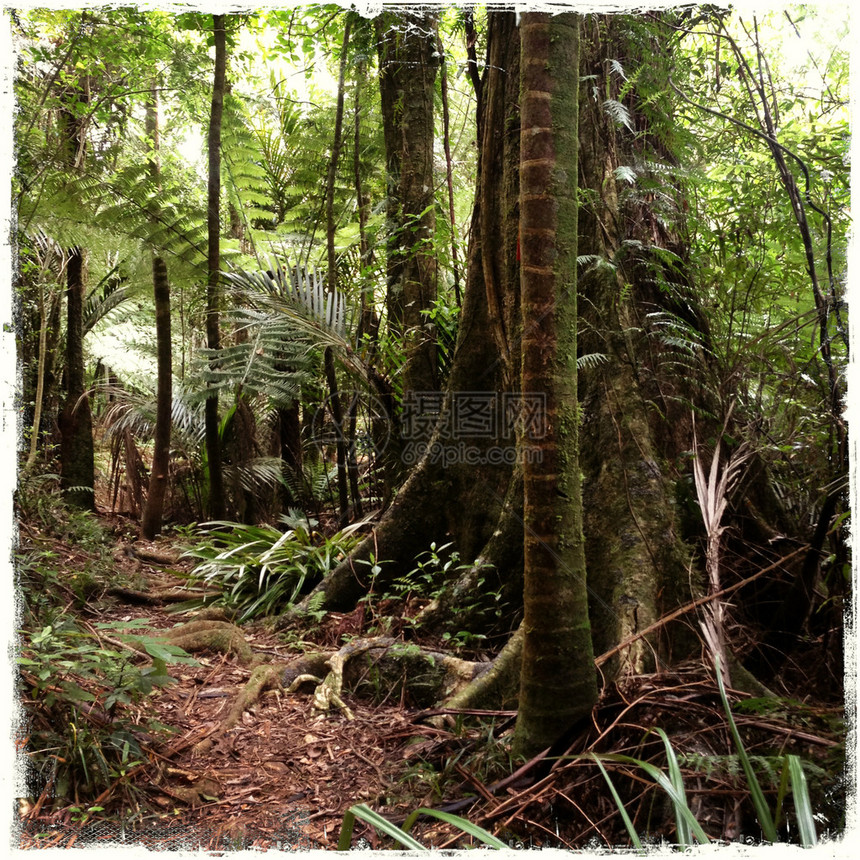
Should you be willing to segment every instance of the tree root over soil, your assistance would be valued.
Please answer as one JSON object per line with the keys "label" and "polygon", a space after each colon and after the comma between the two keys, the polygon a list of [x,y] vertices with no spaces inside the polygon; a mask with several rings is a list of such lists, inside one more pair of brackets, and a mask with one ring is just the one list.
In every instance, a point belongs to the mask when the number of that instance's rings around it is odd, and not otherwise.
{"label": "tree root over soil", "polygon": [[[228,621],[218,618],[199,617],[166,631],[147,631],[150,637],[191,653],[208,650],[235,656],[242,666],[251,666],[256,658],[239,628]],[[120,643],[142,655],[147,654],[143,641],[130,637],[124,642]]]}
{"label": "tree root over soil", "polygon": [[182,588],[168,588],[144,592],[115,586],[107,589],[107,594],[133,605],[143,605],[158,606],[168,603],[179,603],[194,599],[214,598],[220,595],[221,591],[210,591]]}
{"label": "tree root over soil", "polygon": [[307,654],[289,663],[257,666],[217,731],[196,745],[195,754],[203,754],[209,751],[218,739],[238,724],[244,712],[269,690],[283,691],[289,696],[305,684],[315,683],[311,708],[316,715],[328,713],[333,706],[340,709],[350,722],[354,717],[342,697],[344,683],[352,688],[355,694],[379,699],[383,690],[387,699],[394,691],[426,707],[453,696],[470,687],[477,678],[492,674],[491,664],[466,661],[442,652],[429,650],[388,637],[354,640],[336,651]]}
{"label": "tree root over soil", "polygon": [[189,622],[173,629],[164,637],[168,643],[190,652],[211,649],[222,653],[235,655],[241,665],[246,666],[253,664],[254,656],[239,628],[229,622],[203,619]]}

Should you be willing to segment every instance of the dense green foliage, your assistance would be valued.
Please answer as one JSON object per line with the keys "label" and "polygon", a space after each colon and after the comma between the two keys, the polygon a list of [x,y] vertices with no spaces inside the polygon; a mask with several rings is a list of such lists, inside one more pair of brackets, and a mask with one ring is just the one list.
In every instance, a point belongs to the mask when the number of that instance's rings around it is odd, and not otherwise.
{"label": "dense green foliage", "polygon": [[[320,624],[329,609],[355,611],[360,634],[395,636],[489,660],[523,618],[523,525],[524,419],[509,406],[483,453],[516,453],[504,482],[483,463],[432,461],[466,446],[474,414],[453,425],[457,395],[488,386],[500,401],[525,390],[522,354],[532,342],[574,343],[562,379],[574,368],[587,403],[561,385],[561,436],[603,440],[569,470],[575,488],[596,467],[629,524],[575,525],[576,539],[619,546],[618,560],[576,577],[581,611],[634,619],[607,647],[622,660],[628,632],[660,669],[666,656],[724,652],[790,699],[803,684],[827,701],[841,696],[843,608],[851,601],[847,429],[849,172],[848,29],[843,10],[800,4],[756,14],[705,6],[634,15],[570,17],[581,34],[578,187],[558,245],[579,277],[577,322],[545,336],[522,326],[524,274],[546,234],[522,236],[520,104],[490,58],[493,11],[443,6],[429,26],[432,71],[424,105],[433,107],[426,209],[405,214],[411,106],[385,97],[386,63],[410,41],[394,11],[372,20],[334,3],[226,15],[227,75],[214,197],[220,270],[208,272],[206,143],[213,97],[214,15],[128,8],[32,9],[10,12],[15,50],[14,288],[21,373],[18,514],[26,526],[16,564],[21,598],[17,657],[35,767],[61,798],[94,797],[142,760],[141,738],[128,709],[169,680],[167,664],[191,658],[133,628],[104,630],[77,615],[111,584],[110,536],[74,503],[82,496],[134,524],[145,509],[153,459],[157,385],[153,259],[163,260],[168,272],[173,376],[165,525],[182,531],[191,582],[220,585],[219,601],[243,622],[289,614]],[[791,782],[804,845],[816,841],[798,758],[746,755],[724,694],[728,767],[742,768],[767,840],[780,836],[752,764],[768,761],[780,803]],[[60,487],[64,414],[74,414],[73,400],[91,404],[96,453],[94,486]],[[654,616],[628,586],[623,554],[640,539],[647,564],[679,563],[682,596],[653,581]],[[679,757],[663,734],[670,772],[648,770],[675,803],[679,842],[707,839],[685,801],[681,767],[703,771],[705,761]],[[83,262],[84,399],[69,394],[76,371],[65,350],[77,331],[68,317],[71,261]],[[405,287],[392,273],[408,257],[434,287],[411,330],[396,299]],[[544,548],[572,508],[573,491],[541,495],[539,473],[528,502],[543,501]],[[346,814],[341,847],[346,847],[357,816],[414,848],[414,838],[360,804]],[[410,391],[410,337],[417,329],[428,348],[428,391]],[[307,594],[340,575],[365,590],[354,596]],[[82,554],[70,574],[45,538]],[[131,641],[153,659],[145,669],[122,650]],[[408,535],[384,532],[408,507]],[[79,717],[83,706],[104,716],[99,732]],[[211,498],[223,472],[224,510],[215,514]],[[219,345],[206,348],[217,310]],[[599,593],[596,578],[617,587],[615,597]],[[610,431],[588,437],[605,418]]]}
{"label": "dense green foliage", "polygon": [[[34,787],[50,786],[55,796],[62,799],[93,798],[110,785],[124,781],[127,774],[144,760],[141,743],[167,732],[167,727],[150,718],[141,721],[137,707],[149,693],[172,682],[167,665],[194,662],[183,650],[155,639],[142,622],[90,624],[78,612],[115,580],[110,548],[112,538],[92,514],[67,508],[56,496],[48,495],[43,481],[39,487],[25,486],[19,492],[19,504],[31,523],[42,525],[41,538],[27,541],[16,559],[17,589],[22,601],[22,627],[16,658],[22,700],[29,718],[18,730],[28,737],[28,779]],[[69,559],[75,557],[79,566],[71,575],[68,571]]]}
{"label": "dense green foliage", "polygon": [[345,531],[330,540],[314,529],[319,524],[296,510],[280,518],[289,527],[283,532],[271,527],[253,527],[235,523],[207,523],[207,528],[186,551],[185,556],[197,560],[193,575],[221,586],[222,594],[218,601],[240,612],[239,622],[261,615],[273,615],[295,602],[300,594],[318,582],[345,554],[354,542]]}

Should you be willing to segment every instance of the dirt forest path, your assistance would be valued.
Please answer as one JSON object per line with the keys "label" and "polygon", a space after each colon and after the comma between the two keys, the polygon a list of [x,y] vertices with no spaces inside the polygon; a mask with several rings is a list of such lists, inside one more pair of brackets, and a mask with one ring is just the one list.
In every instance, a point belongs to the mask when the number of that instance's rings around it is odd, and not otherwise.
{"label": "dirt forest path", "polygon": [[[166,665],[173,682],[132,703],[106,711],[104,687],[78,673],[76,683],[99,694],[93,703],[66,700],[65,710],[46,703],[45,690],[35,696],[33,668],[22,667],[22,690],[31,726],[18,738],[22,753],[37,748],[43,768],[68,753],[68,729],[114,744],[117,725],[129,726],[141,749],[95,798],[53,791],[50,774],[19,802],[19,848],[79,847],[108,842],[159,850],[335,849],[346,810],[363,803],[396,825],[421,806],[456,812],[510,845],[575,848],[623,845],[628,840],[591,752],[633,755],[665,768],[665,749],[653,728],[664,728],[681,760],[698,819],[713,834],[756,833],[746,787],[729,766],[731,747],[715,677],[694,659],[662,673],[623,678],[606,686],[587,730],[523,763],[511,759],[508,734],[516,716],[514,711],[462,711],[438,728],[427,719],[439,709],[418,710],[397,681],[417,679],[406,658],[413,650],[436,664],[450,658],[439,651],[440,641],[375,636],[355,613],[329,613],[302,629],[276,633],[272,622],[254,621],[238,627],[211,617],[194,621],[194,612],[178,612],[177,591],[189,587],[189,566],[176,537],[149,544],[136,541],[132,522],[104,516],[101,564],[79,544],[22,521],[19,554],[50,560],[53,570],[51,605],[62,609],[40,621],[31,642],[50,618],[68,618],[105,650],[115,648],[124,664],[139,671],[150,662],[140,647],[120,638],[135,623],[150,630],[150,643],[181,642],[195,660]],[[844,816],[844,740],[840,704],[768,700],[733,690],[740,706],[735,714],[749,752],[761,758],[794,753],[814,767],[815,804],[827,828]],[[624,786],[632,818],[658,834],[673,833],[672,813],[653,785],[629,767],[612,765],[616,781]],[[348,663],[354,670],[341,691],[342,704],[322,713],[314,708],[318,681],[305,682],[295,690],[298,657],[322,678],[334,653],[371,658]],[[472,847],[471,837],[435,819],[421,819],[413,831],[420,843],[437,848]],[[357,820],[351,846],[391,847],[393,841]],[[74,654],[50,652],[47,685],[62,683],[65,662],[78,672]],[[291,683],[266,689],[238,708],[261,673],[281,678],[284,665]],[[367,674],[389,650],[398,670],[396,676]],[[196,633],[229,630],[220,648],[202,647],[218,638],[187,634],[192,625]],[[72,587],[76,579],[90,577],[92,589],[84,600]],[[35,746],[24,735],[40,732]]]}
{"label": "dirt forest path", "polygon": [[[451,736],[449,732],[416,723],[409,711],[396,701],[373,706],[350,696],[351,721],[338,709],[315,717],[308,692],[269,691],[243,713],[239,724],[215,739],[211,749],[201,754],[194,745],[218,732],[231,708],[253,672],[230,655],[205,651],[194,655],[198,665],[170,665],[167,670],[177,682],[154,692],[146,701],[146,718],[155,719],[173,731],[166,739],[145,744],[146,761],[127,777],[147,805],[161,812],[145,813],[124,834],[125,841],[166,848],[335,848],[344,812],[355,803],[366,803],[379,810],[385,807],[389,786],[409,768],[409,741]],[[114,555],[120,573],[139,584],[139,594],[159,593],[183,586],[187,582],[147,558],[163,558],[186,570],[176,547],[161,541],[156,544],[119,544]],[[99,826],[95,819],[81,829],[67,809],[54,815],[37,813],[26,820],[21,847],[67,846],[93,839],[111,840],[122,834],[120,825]],[[167,631],[190,617],[170,612],[170,604],[146,606],[127,603],[131,590],[119,597],[105,594],[85,607],[89,624],[143,619],[151,630]],[[259,623],[241,628],[255,658],[284,664],[300,653]],[[57,547],[71,566],[86,562],[71,547]],[[120,783],[99,804],[108,809]]]}

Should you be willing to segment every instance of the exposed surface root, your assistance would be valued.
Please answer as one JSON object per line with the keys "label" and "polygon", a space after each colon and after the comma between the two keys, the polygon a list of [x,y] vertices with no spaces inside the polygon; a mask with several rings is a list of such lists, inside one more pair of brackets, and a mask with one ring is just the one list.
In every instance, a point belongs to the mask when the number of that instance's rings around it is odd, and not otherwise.
{"label": "exposed surface root", "polygon": [[235,655],[241,665],[250,665],[255,658],[240,629],[227,622],[219,621],[202,620],[190,622],[173,629],[164,637],[167,642],[191,653],[198,651],[209,649],[223,653]]}
{"label": "exposed surface root", "polygon": [[112,587],[107,590],[107,594],[133,605],[150,605],[155,606],[170,603],[178,603],[194,599],[215,598],[221,592],[213,591],[195,590],[180,588],[169,588],[160,590],[143,592],[120,587]]}
{"label": "exposed surface root", "polygon": [[271,689],[281,689],[281,679],[283,672],[283,668],[275,665],[262,665],[254,669],[249,680],[240,693],[233,704],[228,714],[215,733],[199,742],[194,748],[194,755],[202,755],[210,751],[217,740],[227,732],[234,728],[240,721],[245,710],[257,702],[264,691]]}
{"label": "exposed surface root", "polygon": [[[162,641],[191,653],[209,650],[235,656],[240,665],[249,666],[254,662],[255,657],[241,630],[226,620],[207,618],[199,618],[167,630],[149,631],[151,637]],[[124,643],[116,642],[142,654],[146,653],[142,642],[131,637]],[[216,610],[220,615],[223,610]]]}
{"label": "exposed surface root", "polygon": [[354,720],[353,710],[343,701],[343,683],[362,688],[365,694],[385,689],[392,683],[400,683],[404,694],[434,702],[463,690],[476,678],[487,672],[488,664],[462,660],[442,652],[427,650],[387,637],[354,640],[335,652],[323,652],[304,656],[287,664],[272,664],[256,667],[223,722],[215,733],[197,744],[195,751],[199,754],[209,751],[218,738],[238,724],[244,712],[256,703],[264,692],[271,689],[284,690],[288,696],[306,684],[314,683],[312,706],[313,715],[321,715],[330,711],[333,706],[341,710],[348,721]]}
{"label": "exposed surface root", "polygon": [[516,702],[519,690],[520,670],[522,659],[523,629],[521,625],[508,641],[502,650],[485,672],[476,677],[471,683],[463,687],[446,701],[446,707],[458,709],[502,708]]}

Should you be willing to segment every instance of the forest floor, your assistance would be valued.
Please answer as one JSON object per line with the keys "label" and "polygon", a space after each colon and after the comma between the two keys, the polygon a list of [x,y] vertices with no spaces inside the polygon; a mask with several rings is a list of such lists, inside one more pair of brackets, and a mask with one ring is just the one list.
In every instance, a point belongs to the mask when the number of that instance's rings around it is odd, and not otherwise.
{"label": "forest floor", "polygon": [[[139,725],[153,718],[171,730],[164,737],[147,736],[141,744],[145,759],[102,791],[87,822],[78,805],[52,803],[49,784],[40,796],[19,800],[20,848],[66,847],[115,840],[159,849],[336,848],[345,811],[361,802],[397,823],[418,806],[446,807],[491,831],[508,844],[574,848],[625,844],[626,837],[605,783],[587,752],[622,752],[666,765],[661,742],[648,728],[665,727],[684,766],[692,806],[706,830],[728,840],[754,832],[736,759],[733,764],[716,684],[701,665],[688,664],[669,673],[625,679],[605,689],[590,729],[558,751],[562,758],[539,757],[521,768],[508,757],[506,740],[514,719],[506,712],[459,717],[442,728],[429,724],[426,712],[383,694],[375,705],[344,692],[353,720],[339,709],[315,717],[307,692],[268,691],[246,710],[235,728],[219,733],[228,712],[252,675],[232,654],[194,653],[196,664],[168,665],[173,682],[133,706]],[[824,829],[839,831],[839,809],[844,816],[843,743],[840,705],[781,700],[751,705],[737,717],[750,749],[765,761],[790,751],[801,755],[820,778],[815,794]],[[104,521],[116,538],[114,578],[142,593],[188,584],[180,575],[190,564],[181,560],[168,566],[145,560],[149,554],[178,557],[177,541],[164,539],[152,545],[135,544],[132,523],[116,517]],[[338,646],[344,617],[332,613],[313,629],[285,635],[260,622],[244,625],[242,632],[256,659],[285,664],[305,648]],[[149,629],[165,631],[186,620],[165,606],[133,605],[104,589],[75,610],[87,627],[142,619]],[[639,831],[671,839],[671,812],[642,774],[627,766],[614,775]],[[68,577],[88,566],[86,551],[25,527],[21,542],[46,541]],[[433,847],[465,847],[470,841],[449,825],[430,819],[416,824],[415,837]],[[392,844],[360,821],[355,832],[366,848]],[[195,746],[210,735],[214,742],[207,752]],[[776,795],[780,775],[776,772],[769,794]]]}
{"label": "forest floor", "polygon": [[[194,655],[198,664],[168,667],[176,682],[148,696],[146,716],[170,727],[173,733],[163,746],[149,750],[151,763],[134,774],[134,782],[157,811],[144,817],[143,831],[159,825],[155,840],[164,847],[241,845],[263,847],[295,843],[308,847],[334,848],[345,809],[356,803],[384,805],[392,785],[409,770],[408,742],[450,733],[415,724],[399,701],[377,706],[351,701],[352,722],[339,712],[313,717],[308,694],[271,691],[244,712],[241,724],[221,737],[205,755],[195,754],[194,746],[217,728],[251,676],[251,668],[240,664],[231,656],[215,653]],[[183,620],[166,606],[132,606],[115,596],[89,601],[83,613],[91,625],[142,619],[150,630],[167,630]],[[171,585],[182,588],[188,582],[165,572],[164,567],[140,560],[121,543],[114,554],[117,581],[134,582],[137,591],[160,591]],[[46,847],[78,841],[81,828],[72,827],[73,809],[29,816],[20,847]],[[284,644],[284,638],[255,623],[242,630],[255,655],[281,663],[295,657],[297,652]],[[55,540],[51,550],[62,559],[69,574],[87,565],[86,553]],[[173,550],[164,540],[149,546],[163,554]],[[190,801],[184,789],[196,787],[198,796]],[[103,838],[112,838],[114,828],[106,827]],[[323,641],[328,635],[322,629],[316,632]],[[173,567],[191,567],[181,561]]]}

